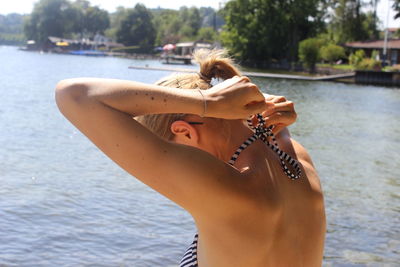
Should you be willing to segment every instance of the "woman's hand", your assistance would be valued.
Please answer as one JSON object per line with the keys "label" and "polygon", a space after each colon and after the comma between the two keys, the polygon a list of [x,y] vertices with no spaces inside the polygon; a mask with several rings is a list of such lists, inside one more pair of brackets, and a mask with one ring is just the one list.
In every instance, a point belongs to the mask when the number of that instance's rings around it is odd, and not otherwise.
{"label": "woman's hand", "polygon": [[228,79],[221,83],[211,88],[212,89],[201,91],[203,92],[207,102],[207,109],[204,116],[228,119],[243,119],[247,118],[251,115],[262,112],[268,109],[274,103],[267,102],[257,86],[251,82],[247,77],[243,77],[235,76],[234,78]]}
{"label": "woman's hand", "polygon": [[288,126],[292,124],[296,121],[297,117],[296,111],[295,111],[293,102],[289,101],[283,96],[266,95],[265,100],[269,104],[267,108],[262,113],[262,115],[265,119],[267,126],[274,125],[273,132],[275,134],[279,133],[283,129]]}

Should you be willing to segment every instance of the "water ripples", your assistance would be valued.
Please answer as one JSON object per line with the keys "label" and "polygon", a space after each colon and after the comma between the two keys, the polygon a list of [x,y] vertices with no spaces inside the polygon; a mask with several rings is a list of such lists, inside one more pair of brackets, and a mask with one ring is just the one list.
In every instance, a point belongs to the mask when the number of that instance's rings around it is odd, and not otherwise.
{"label": "water ripples", "polygon": [[[53,89],[58,80],[72,77],[87,76],[129,79],[145,82],[154,82],[168,73],[127,69],[128,65],[158,65],[156,61],[136,61],[114,58],[91,58],[21,52],[9,47],[0,47],[1,70],[0,135],[0,266],[160,266],[176,266],[196,231],[189,215],[171,202],[122,171],[64,119],[55,106]],[[305,82],[268,79],[254,79],[255,83],[268,93],[286,96],[295,102],[299,116],[298,121],[291,129],[292,135],[308,149],[320,174],[325,193],[328,227],[324,261],[324,266],[394,266],[400,262],[400,183],[398,171],[400,167],[400,93],[398,89],[319,82]]]}

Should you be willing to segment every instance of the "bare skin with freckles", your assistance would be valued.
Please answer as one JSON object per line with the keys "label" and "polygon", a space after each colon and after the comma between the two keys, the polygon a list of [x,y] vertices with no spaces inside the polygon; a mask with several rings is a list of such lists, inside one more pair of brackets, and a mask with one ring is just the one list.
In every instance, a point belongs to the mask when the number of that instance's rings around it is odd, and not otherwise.
{"label": "bare skin with freckles", "polygon": [[[57,85],[56,100],[60,110],[71,122],[111,159],[132,175],[187,210],[194,218],[199,234],[197,261],[199,267],[214,267],[321,266],[325,233],[325,217],[322,191],[318,176],[311,159],[306,150],[297,142],[291,138],[287,126],[295,122],[297,116],[292,102],[277,96],[264,96],[257,87],[246,77],[233,77],[200,93],[196,90],[189,90],[117,80],[86,78],[64,80]],[[279,147],[300,162],[303,175],[299,180],[293,181],[283,174],[278,155],[261,141],[256,141],[242,152],[234,166],[227,164],[233,153],[252,133],[243,120],[256,113],[262,113],[269,125],[275,125],[274,129]],[[166,140],[155,134],[132,117],[148,114],[187,114],[170,123],[171,140]],[[205,109],[204,100],[208,103]]]}

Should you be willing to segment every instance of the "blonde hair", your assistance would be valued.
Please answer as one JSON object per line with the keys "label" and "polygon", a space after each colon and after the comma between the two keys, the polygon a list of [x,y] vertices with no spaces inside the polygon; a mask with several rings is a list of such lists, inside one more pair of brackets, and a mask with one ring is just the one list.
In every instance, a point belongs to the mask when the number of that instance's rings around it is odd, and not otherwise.
{"label": "blonde hair", "polygon": [[[213,78],[221,79],[225,80],[233,77],[237,75],[241,75],[239,71],[235,66],[232,60],[226,56],[226,50],[211,50],[201,49],[194,52],[194,60],[200,65],[200,69],[199,73],[175,74],[166,77],[157,82],[157,85],[175,88],[186,89],[195,89],[206,90],[212,87],[211,82]],[[142,124],[161,137],[167,140],[172,140],[174,135],[170,129],[172,123],[178,120],[182,120],[186,114],[149,114],[135,118]]]}

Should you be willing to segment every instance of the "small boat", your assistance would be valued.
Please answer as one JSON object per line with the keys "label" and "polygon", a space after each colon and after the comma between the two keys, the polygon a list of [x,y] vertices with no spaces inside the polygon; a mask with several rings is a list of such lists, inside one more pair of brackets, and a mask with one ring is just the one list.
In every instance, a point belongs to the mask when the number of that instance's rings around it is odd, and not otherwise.
{"label": "small boat", "polygon": [[98,57],[103,56],[107,56],[109,55],[105,52],[97,50],[76,50],[74,51],[69,51],[68,54],[74,55],[89,56]]}

